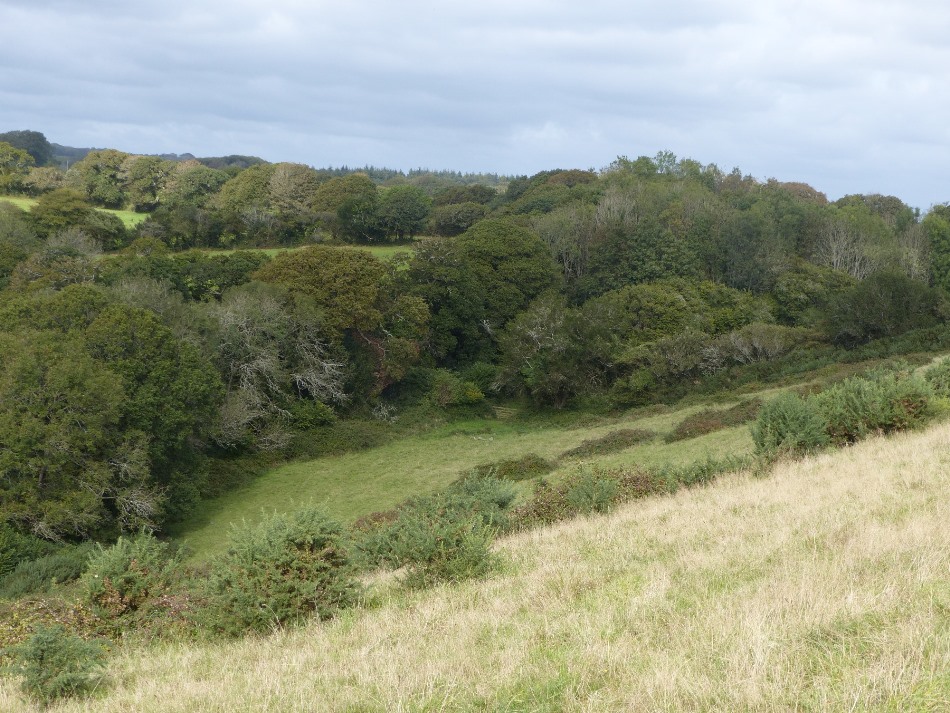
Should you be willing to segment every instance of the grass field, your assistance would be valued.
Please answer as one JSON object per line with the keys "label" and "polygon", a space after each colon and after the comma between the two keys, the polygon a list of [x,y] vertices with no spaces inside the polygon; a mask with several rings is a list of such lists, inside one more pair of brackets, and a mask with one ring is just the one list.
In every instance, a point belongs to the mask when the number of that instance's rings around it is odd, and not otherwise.
{"label": "grass field", "polygon": [[[950,498],[950,423],[923,432],[869,440],[846,449],[776,466],[767,477],[738,473],[705,486],[636,502],[605,516],[579,519],[507,539],[497,545],[505,564],[489,579],[415,593],[402,589],[391,579],[380,579],[368,603],[329,622],[265,637],[212,645],[179,643],[118,650],[106,686],[92,698],[55,707],[60,712],[309,711],[531,711],[535,712],[668,711],[950,711]],[[0,682],[0,711],[31,711],[9,680]]]}
{"label": "grass field", "polygon": [[[346,245],[344,246],[335,246],[340,249],[361,250],[369,252],[379,259],[385,261],[400,253],[412,254],[414,250],[413,245]],[[240,251],[251,251],[264,253],[272,257],[285,252],[291,252],[303,249],[305,247],[250,248],[218,249],[205,249],[201,251],[213,255],[225,255]]]}
{"label": "grass field", "polygon": [[[104,212],[113,214],[119,218],[127,228],[132,228],[146,219],[148,215],[144,213],[137,213],[133,211],[104,209],[98,209]],[[30,210],[36,204],[37,199],[28,197],[10,196],[0,196],[0,201],[5,201],[11,203],[24,210]]]}
{"label": "grass field", "polygon": [[[202,512],[176,527],[175,534],[185,540],[196,559],[202,559],[223,547],[229,523],[258,520],[263,512],[294,510],[312,503],[321,505],[331,516],[348,521],[374,511],[389,509],[411,495],[428,492],[444,486],[476,465],[535,453],[550,460],[585,441],[622,428],[650,429],[661,436],[671,431],[682,418],[700,407],[692,407],[645,418],[632,417],[590,427],[539,427],[535,425],[487,419],[454,423],[418,436],[407,437],[379,447],[360,452],[286,464],[267,473],[246,486],[202,505]],[[598,456],[597,465],[606,467],[644,465],[685,464],[700,460],[750,452],[753,444],[746,425],[670,445],[658,439],[607,456]],[[571,459],[547,477],[556,478],[584,464]],[[519,486],[526,493],[532,484],[523,481]]]}

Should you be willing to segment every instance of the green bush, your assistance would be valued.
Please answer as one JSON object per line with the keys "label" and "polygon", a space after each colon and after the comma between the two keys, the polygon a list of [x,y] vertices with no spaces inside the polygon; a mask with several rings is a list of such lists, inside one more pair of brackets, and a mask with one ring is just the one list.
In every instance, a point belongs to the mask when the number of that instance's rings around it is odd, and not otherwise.
{"label": "green bush", "polygon": [[357,533],[359,550],[366,566],[407,567],[406,583],[412,586],[426,586],[443,581],[453,581],[480,576],[492,568],[495,561],[490,549],[494,533],[507,526],[507,511],[514,498],[514,492],[508,485],[493,477],[472,473],[462,478],[443,491],[429,496],[410,499],[389,517],[366,521],[367,529]]}
{"label": "green bush", "polygon": [[937,396],[946,398],[950,397],[950,358],[944,358],[924,371],[924,377],[931,387]]}
{"label": "green bush", "polygon": [[852,443],[875,433],[887,433],[904,430],[924,421],[932,414],[931,403],[934,396],[933,390],[923,378],[912,375],[907,368],[881,369],[861,377],[851,377],[812,398],[827,422],[827,432],[832,441],[838,444]]}
{"label": "green bush", "polygon": [[101,678],[105,655],[103,647],[99,644],[68,633],[62,626],[56,625],[48,627],[38,627],[27,640],[7,650],[13,661],[11,670],[22,677],[21,687],[24,693],[45,706],[58,699],[82,694],[93,688]]}
{"label": "green bush", "polygon": [[758,418],[752,429],[752,436],[757,454],[772,457],[786,453],[803,453],[821,448],[830,441],[826,432],[827,421],[811,399],[803,399],[796,394],[785,393],[777,397],[763,406]]}
{"label": "green bush", "polygon": [[528,529],[567,519],[582,514],[604,512],[627,495],[624,486],[629,484],[642,491],[649,489],[642,482],[622,481],[624,473],[608,471],[584,472],[572,474],[555,484],[542,480],[536,483],[531,497],[512,511],[511,529]]}
{"label": "green bush", "polygon": [[258,525],[244,525],[232,528],[227,551],[212,561],[205,588],[203,607],[197,614],[200,621],[219,633],[238,635],[249,631],[268,632],[276,627],[295,624],[313,616],[326,620],[338,609],[353,604],[360,592],[342,527],[317,510],[308,508],[291,514],[275,514]]}
{"label": "green bush", "polygon": [[574,513],[583,514],[601,513],[605,512],[613,505],[617,498],[619,489],[619,484],[616,478],[588,473],[584,473],[573,483],[566,493],[566,500]]}
{"label": "green bush", "polygon": [[58,548],[55,544],[27,534],[22,533],[5,524],[0,524],[0,578],[7,576],[22,562],[36,559],[52,554]]}
{"label": "green bush", "polygon": [[656,433],[652,431],[643,429],[621,429],[611,432],[599,438],[585,440],[580,445],[561,454],[559,458],[584,458],[614,453],[644,442],[649,441],[656,437]]}
{"label": "green bush", "polygon": [[503,480],[519,481],[536,477],[550,472],[554,467],[552,463],[535,453],[529,453],[519,458],[507,459],[487,464],[482,464],[475,467],[474,472],[479,475],[490,476]]}
{"label": "green bush", "polygon": [[463,380],[453,372],[439,368],[432,373],[431,383],[428,398],[431,402],[441,407],[458,406],[475,404],[484,400],[484,393],[472,382]]}
{"label": "green bush", "polygon": [[693,438],[727,428],[737,426],[755,419],[762,407],[762,401],[758,399],[750,399],[727,409],[707,409],[686,417],[666,438],[666,442],[671,442]]}
{"label": "green bush", "polygon": [[69,545],[52,554],[32,560],[23,561],[9,574],[0,580],[0,598],[14,599],[30,594],[44,593],[49,591],[53,585],[65,583],[78,579],[84,572],[93,549],[92,545]]}
{"label": "green bush", "polygon": [[168,592],[181,566],[181,556],[169,543],[161,542],[150,534],[143,533],[133,538],[120,537],[114,545],[107,547],[100,546],[91,556],[86,570],[80,582],[84,590],[86,600],[98,615],[115,619],[134,613],[143,608],[147,602]]}

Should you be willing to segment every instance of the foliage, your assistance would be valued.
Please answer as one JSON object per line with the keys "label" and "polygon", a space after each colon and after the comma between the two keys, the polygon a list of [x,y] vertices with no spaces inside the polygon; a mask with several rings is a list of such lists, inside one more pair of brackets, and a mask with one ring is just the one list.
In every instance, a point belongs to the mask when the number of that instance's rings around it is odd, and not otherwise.
{"label": "foliage", "polygon": [[364,562],[371,566],[385,565],[396,568],[407,567],[406,583],[410,586],[426,586],[440,582],[453,581],[479,576],[490,570],[496,560],[489,549],[494,533],[507,525],[507,511],[514,498],[514,492],[497,478],[473,473],[462,478],[443,491],[432,495],[408,500],[389,517],[365,520],[356,532],[358,549]]}
{"label": "foliage", "polygon": [[769,401],[762,407],[757,420],[752,429],[752,436],[758,454],[772,457],[782,454],[793,454],[809,452],[819,449],[829,443],[829,437],[827,433],[828,422],[814,401],[792,393],[785,393]]}
{"label": "foliage", "polygon": [[312,616],[326,620],[338,609],[352,604],[359,595],[359,586],[353,576],[353,568],[342,528],[317,510],[305,509],[289,515],[275,514],[256,526],[245,525],[232,527],[227,551],[213,560],[208,575],[204,608],[198,615],[213,630],[232,635],[253,631],[266,633],[274,628],[302,622]]}
{"label": "foliage", "polygon": [[469,405],[475,404],[484,400],[484,393],[474,383],[464,380],[451,371],[443,369],[434,370],[431,374],[428,398],[431,402],[443,408],[452,406]]}
{"label": "foliage", "polygon": [[49,332],[28,332],[17,335],[0,334],[0,502],[0,519],[16,522],[18,526],[46,538],[87,535],[107,517],[104,501],[143,486],[147,474],[135,469],[125,471],[116,460],[116,450],[134,451],[136,441],[124,439],[119,427],[125,392],[115,376],[95,362],[76,337],[65,337]]}
{"label": "foliage", "polygon": [[741,402],[728,409],[706,409],[683,419],[666,438],[667,442],[689,439],[727,428],[737,426],[755,419],[758,415],[763,405],[761,399],[750,399]]}
{"label": "foliage", "polygon": [[53,553],[32,559],[22,561],[8,574],[0,579],[0,598],[15,599],[30,594],[38,594],[47,592],[56,585],[73,581],[79,578],[85,571],[92,548],[90,544],[62,546]]}
{"label": "foliage", "polygon": [[17,130],[0,133],[0,142],[4,142],[29,153],[37,166],[43,166],[51,161],[53,152],[52,146],[43,133],[29,130]]}
{"label": "foliage", "polygon": [[651,430],[626,428],[612,431],[599,438],[585,440],[579,445],[561,454],[558,459],[573,458],[585,458],[617,452],[654,439],[657,434]]}
{"label": "foliage", "polygon": [[840,445],[855,442],[873,434],[905,430],[926,420],[932,413],[933,390],[923,378],[912,374],[904,365],[899,364],[891,368],[882,368],[862,376],[849,378],[812,397],[827,423],[827,433],[833,442]]}
{"label": "foliage", "polygon": [[946,398],[950,397],[950,358],[944,358],[924,371],[924,378],[930,386],[936,396]]}
{"label": "foliage", "polygon": [[381,194],[377,211],[377,218],[383,230],[387,236],[394,236],[400,240],[410,239],[424,227],[430,213],[431,201],[427,195],[417,187],[407,185],[391,187]]}
{"label": "foliage", "polygon": [[474,202],[464,202],[435,206],[431,212],[431,220],[434,234],[441,236],[450,237],[460,235],[489,214],[488,206]]}
{"label": "foliage", "polygon": [[6,142],[0,140],[0,194],[19,193],[22,189],[26,178],[30,170],[34,165],[34,159],[29,153]]}
{"label": "foliage", "polygon": [[514,509],[511,518],[511,529],[529,529],[584,514],[603,512],[620,499],[636,492],[641,495],[652,492],[654,487],[649,476],[638,473],[636,477],[618,472],[580,470],[555,483],[542,479],[536,482],[532,493],[528,500]]}
{"label": "foliage", "polygon": [[829,336],[835,343],[850,347],[875,339],[894,336],[906,331],[932,326],[943,320],[950,311],[946,295],[938,289],[930,287],[899,272],[875,272],[835,299],[828,315]]}
{"label": "foliage", "polygon": [[151,534],[144,532],[134,537],[119,537],[115,543],[108,547],[97,546],[97,550],[90,556],[88,565],[80,583],[86,600],[98,615],[114,620],[136,614],[151,600],[158,598],[167,593],[181,564],[181,554],[168,543],[159,541]]}
{"label": "foliage", "polygon": [[501,480],[516,481],[529,479],[546,474],[554,469],[554,464],[535,453],[529,453],[520,457],[500,460],[492,463],[480,464],[473,469],[473,473],[486,477],[493,477]]}
{"label": "foliage", "polygon": [[9,575],[20,563],[41,558],[52,553],[57,547],[52,543],[30,534],[19,532],[8,524],[0,523],[0,580]]}
{"label": "foliage", "polygon": [[586,310],[569,308],[560,296],[549,294],[538,299],[509,323],[499,338],[500,356],[499,384],[517,393],[525,393],[538,404],[562,408],[575,396],[592,392],[609,379],[612,363],[610,326],[603,321],[592,319]]}
{"label": "foliage", "polygon": [[67,183],[81,192],[86,199],[97,205],[110,208],[120,208],[125,204],[127,197],[121,175],[122,167],[129,154],[112,149],[90,151],[81,161],[72,165],[67,172]]}
{"label": "foliage", "polygon": [[30,638],[11,649],[14,672],[22,676],[22,691],[45,706],[59,699],[84,694],[96,686],[101,678],[105,657],[105,649],[99,644],[68,633],[62,626],[55,625],[50,627],[38,627]]}

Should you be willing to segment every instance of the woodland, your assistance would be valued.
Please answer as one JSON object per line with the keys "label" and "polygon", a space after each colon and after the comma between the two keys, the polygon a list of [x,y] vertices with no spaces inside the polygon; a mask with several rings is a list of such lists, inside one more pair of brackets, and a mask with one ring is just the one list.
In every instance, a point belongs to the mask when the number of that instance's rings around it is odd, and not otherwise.
{"label": "woodland", "polygon": [[[895,196],[855,194],[833,200],[806,183],[757,178],[665,152],[633,159],[622,156],[603,169],[554,169],[526,176],[373,168],[319,168],[242,156],[207,158],[134,155],[114,149],[68,150],[32,130],[0,133],[0,594],[13,600],[42,593],[43,587],[16,589],[14,571],[61,558],[63,571],[40,578],[60,584],[83,577],[96,615],[124,623],[132,613],[204,606],[201,594],[147,605],[140,583],[171,592],[169,567],[183,562],[167,538],[209,500],[239,489],[280,464],[367,449],[470,416],[506,418],[512,411],[543,423],[579,422],[757,387],[782,386],[823,367],[950,351],[950,204],[918,210]],[[412,528],[433,513],[465,513],[453,535],[472,545],[471,514],[495,534],[515,496],[500,486],[498,463],[487,478],[463,478],[442,495],[358,523],[364,564],[406,566]],[[868,378],[900,392],[901,418],[857,431],[828,426],[851,392],[797,396],[754,433],[759,452],[802,451],[904,427],[937,402],[911,389],[906,364]],[[268,628],[274,621],[237,596],[227,574],[256,567],[250,538],[233,543],[227,565],[212,570],[219,597],[203,627],[226,635]],[[330,564],[342,527],[307,511],[269,524],[267,542],[304,531]],[[606,502],[615,493],[586,480],[575,494],[542,484],[551,499],[519,511],[523,523],[554,520],[543,503]],[[330,578],[317,580],[323,599],[283,603],[322,617],[357,599],[355,585]],[[467,567],[455,561],[411,575],[416,584],[455,577]],[[814,438],[792,442],[768,429],[791,420]],[[112,578],[104,590],[85,573],[91,555]],[[655,492],[657,483],[627,478],[616,492]],[[710,475],[701,469],[679,473],[688,485]],[[123,557],[126,589],[110,566]],[[815,426],[809,403],[826,419]]]}

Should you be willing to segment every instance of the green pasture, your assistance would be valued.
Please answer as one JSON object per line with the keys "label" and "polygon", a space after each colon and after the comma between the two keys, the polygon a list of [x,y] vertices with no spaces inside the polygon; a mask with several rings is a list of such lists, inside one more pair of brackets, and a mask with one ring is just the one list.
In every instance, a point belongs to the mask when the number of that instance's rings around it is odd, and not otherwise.
{"label": "green pasture", "polygon": [[[148,217],[146,213],[139,213],[127,210],[97,209],[116,216],[122,221],[126,228],[130,229],[142,222]],[[4,201],[12,204],[23,210],[29,211],[36,204],[37,199],[28,197],[16,196],[1,196],[0,201]]]}
{"label": "green pasture", "polygon": [[[246,486],[203,504],[202,511],[176,528],[176,534],[185,541],[196,559],[203,559],[223,546],[229,524],[256,520],[265,512],[292,510],[312,504],[319,505],[334,517],[349,522],[363,515],[393,507],[411,495],[422,494],[445,486],[475,466],[535,453],[551,461],[584,442],[623,428],[644,428],[658,433],[656,439],[595,459],[563,459],[547,478],[555,480],[581,467],[601,467],[683,465],[712,458],[750,453],[753,446],[748,426],[727,429],[686,441],[667,443],[662,439],[686,416],[702,408],[693,406],[658,415],[621,417],[585,427],[547,426],[492,419],[475,419],[449,424],[421,435],[407,437],[364,451],[285,464],[273,469]],[[517,485],[523,495],[530,493],[533,481],[523,481]]]}

